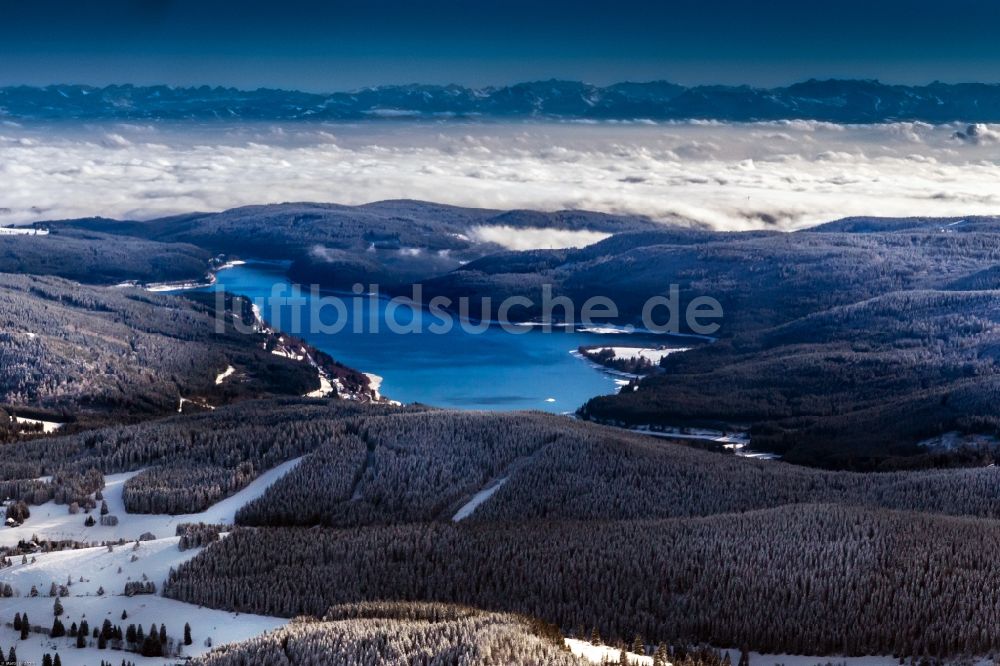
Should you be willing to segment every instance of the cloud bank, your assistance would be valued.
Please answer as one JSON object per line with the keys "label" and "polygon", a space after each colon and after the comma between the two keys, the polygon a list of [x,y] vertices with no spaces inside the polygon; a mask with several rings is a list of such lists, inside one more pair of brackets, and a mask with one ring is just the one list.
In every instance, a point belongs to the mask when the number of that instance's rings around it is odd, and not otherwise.
{"label": "cloud bank", "polygon": [[[750,124],[704,123],[419,123],[402,121],[349,124],[132,125],[42,126],[0,124],[0,225],[89,215],[138,219],[189,211],[214,211],[247,204],[305,201],[357,204],[381,199],[408,198],[487,208],[583,209],[647,215],[662,220],[682,219],[726,230],[761,228],[795,229],[850,215],[952,215],[1000,213],[1000,163],[995,141],[969,140],[966,125],[932,126],[916,122],[857,127],[800,121]],[[998,126],[977,126],[976,138],[998,135]]]}
{"label": "cloud bank", "polygon": [[577,247],[584,247],[602,241],[612,234],[593,231],[526,227],[517,228],[504,225],[491,225],[489,226],[477,226],[470,229],[469,235],[476,241],[495,244],[510,250],[553,249]]}

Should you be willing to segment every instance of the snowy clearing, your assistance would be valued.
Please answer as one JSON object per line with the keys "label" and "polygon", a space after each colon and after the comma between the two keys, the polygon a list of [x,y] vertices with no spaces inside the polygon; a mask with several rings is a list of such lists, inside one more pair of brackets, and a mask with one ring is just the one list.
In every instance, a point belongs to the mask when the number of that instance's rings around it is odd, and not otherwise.
{"label": "snowy clearing", "polygon": [[13,418],[17,423],[29,425],[41,425],[43,433],[47,434],[54,432],[63,426],[64,424],[60,423],[40,420],[15,416]]}
{"label": "snowy clearing", "polygon": [[[0,570],[0,582],[12,585],[16,596],[0,599],[0,646],[15,646],[19,659],[40,664],[43,654],[59,652],[63,665],[95,664],[108,659],[117,664],[123,657],[142,665],[176,663],[178,658],[144,658],[132,653],[98,649],[91,638],[87,648],[75,648],[75,639],[64,637],[55,639],[34,632],[23,642],[7,624],[15,613],[27,613],[33,625],[47,627],[52,623],[54,599],[48,596],[52,584],[68,586],[69,594],[61,600],[65,612],[61,618],[65,626],[85,620],[96,628],[106,619],[119,626],[166,624],[168,636],[180,643],[185,622],[191,625],[193,644],[183,648],[183,656],[196,656],[208,651],[207,639],[214,646],[245,640],[286,624],[286,619],[211,610],[149,594],[123,597],[127,581],[152,581],[159,591],[170,569],[197,555],[201,549],[178,550],[179,537],[174,536],[178,524],[187,522],[232,523],[238,509],[258,496],[301,461],[299,457],[267,471],[241,491],[200,513],[177,516],[126,514],[121,494],[126,481],[139,472],[108,475],[103,495],[112,515],[119,517],[119,525],[84,527],[84,514],[69,514],[66,506],[51,502],[32,508],[32,515],[22,526],[0,530],[0,545],[10,546],[34,536],[94,542],[124,539],[130,542],[110,549],[104,546],[44,553],[12,558],[14,565]],[[131,544],[146,531],[161,538]],[[39,596],[30,596],[33,586]]]}
{"label": "snowy clearing", "polygon": [[[64,585],[69,577],[73,580],[68,596],[61,599],[64,610],[61,620],[66,627],[86,619],[91,628],[98,627],[107,619],[123,628],[132,623],[148,628],[152,624],[166,624],[168,635],[180,641],[185,622],[191,625],[193,644],[182,649],[185,656],[196,656],[209,650],[205,643],[210,637],[214,645],[244,640],[286,624],[286,619],[233,613],[203,608],[154,595],[122,596],[125,582],[143,580],[143,576],[160,587],[170,568],[195,556],[200,548],[182,552],[177,549],[178,537],[142,543],[135,551],[131,545],[117,546],[112,553],[103,547],[38,554],[33,563],[21,564],[0,571],[0,581],[10,583],[22,596],[0,600],[0,644],[6,649],[14,645],[20,660],[40,663],[44,653],[59,652],[65,666],[87,665],[95,666],[103,659],[117,663],[123,658],[142,664],[177,663],[177,658],[145,658],[133,653],[97,649],[91,637],[88,648],[75,648],[75,640],[68,637],[53,639],[41,634],[32,633],[27,640],[21,641],[12,628],[3,625],[17,613],[27,613],[33,625],[48,626],[52,623],[54,599],[48,596],[50,584]],[[39,597],[26,596],[33,585],[39,590]],[[105,595],[96,595],[102,586]],[[123,610],[128,619],[122,620]]]}
{"label": "snowy clearing", "polygon": [[125,511],[122,495],[125,481],[139,472],[133,472],[105,476],[106,486],[103,493],[111,514],[119,518],[118,526],[84,526],[85,514],[69,514],[67,506],[51,502],[31,507],[31,515],[22,526],[0,529],[0,546],[15,546],[20,540],[30,540],[33,536],[61,540],[66,539],[87,542],[115,541],[121,539],[132,540],[147,532],[159,538],[174,536],[178,524],[196,522],[232,524],[237,510],[250,501],[262,495],[266,489],[300,462],[301,457],[282,464],[262,474],[245,488],[200,513],[173,516],[162,514],[129,514]]}
{"label": "snowy clearing", "polygon": [[622,359],[636,360],[641,358],[647,360],[656,366],[662,359],[674,353],[684,352],[689,350],[689,348],[650,348],[628,347],[602,347],[590,349],[587,352],[597,354],[609,350],[613,353],[615,358]]}
{"label": "snowy clearing", "polygon": [[[777,664],[784,666],[821,666],[829,664],[848,666],[895,666],[899,661],[891,656],[871,656],[857,657],[766,654],[748,652],[750,666],[773,666]],[[605,645],[595,645],[587,641],[567,638],[565,642],[573,654],[595,664],[618,663],[621,651],[617,648]],[[651,666],[654,659],[650,656],[640,655],[629,651],[627,655],[631,663],[637,666]],[[739,664],[740,652],[736,650],[723,650],[723,653],[728,653],[733,664]]]}
{"label": "snowy clearing", "polygon": [[471,499],[456,512],[452,519],[453,522],[458,522],[469,517],[479,506],[485,502],[506,482],[508,477],[504,477],[491,485],[475,494]]}
{"label": "snowy clearing", "polygon": [[[763,654],[755,652],[748,652],[750,666],[774,666],[778,663],[782,666],[825,666],[831,664],[838,666],[897,666],[900,660],[891,656],[881,656],[877,655],[858,657],[830,656],[791,655],[781,654]],[[733,664],[739,664],[740,654],[739,650],[724,650],[729,654]]]}
{"label": "snowy clearing", "polygon": [[160,293],[165,293],[197,289],[201,289],[213,286],[216,280],[214,275],[210,275],[207,280],[199,281],[190,281],[146,284],[144,288],[147,292]]}
{"label": "snowy clearing", "polygon": [[[565,638],[565,643],[574,655],[596,664],[619,663],[620,655],[619,649],[605,645],[595,645],[587,641]],[[627,652],[630,661],[637,666],[651,666],[653,661],[652,657],[641,655],[631,652]]]}
{"label": "snowy clearing", "polygon": [[215,384],[220,385],[229,377],[234,374],[236,370],[233,366],[229,365],[226,370],[218,375],[215,379]]}
{"label": "snowy clearing", "polygon": [[724,448],[731,450],[738,457],[763,460],[778,460],[781,456],[777,454],[755,451],[750,448],[751,444],[749,433],[742,431],[724,431],[700,428],[658,427],[652,427],[648,424],[620,429],[661,438],[687,440],[716,442],[723,444]]}

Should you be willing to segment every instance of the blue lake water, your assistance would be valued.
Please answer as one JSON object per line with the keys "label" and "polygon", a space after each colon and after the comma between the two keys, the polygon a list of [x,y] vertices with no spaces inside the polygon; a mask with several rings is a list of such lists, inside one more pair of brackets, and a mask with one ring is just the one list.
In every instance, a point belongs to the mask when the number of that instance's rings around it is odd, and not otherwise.
{"label": "blue lake water", "polygon": [[[419,402],[440,407],[494,410],[536,409],[561,413],[574,411],[591,397],[617,391],[616,378],[570,353],[582,345],[650,345],[649,334],[603,334],[555,329],[551,333],[533,329],[521,334],[511,333],[496,325],[480,334],[469,333],[456,323],[448,333],[438,334],[428,332],[400,334],[387,329],[384,317],[387,304],[382,300],[344,296],[348,305],[343,330],[332,334],[310,330],[308,313],[309,293],[302,294],[307,305],[301,306],[301,326],[294,325],[291,306],[274,306],[274,284],[287,295],[290,286],[282,265],[253,262],[218,272],[216,287],[254,299],[265,319],[283,331],[291,332],[350,367],[383,377],[381,394],[404,403]],[[368,323],[374,313],[382,322],[376,332],[369,326],[357,326],[365,331],[355,332],[358,314]],[[332,324],[339,314],[331,308],[324,309],[323,323]],[[396,313],[396,322],[409,322],[405,309]],[[654,341],[663,344],[662,335]]]}

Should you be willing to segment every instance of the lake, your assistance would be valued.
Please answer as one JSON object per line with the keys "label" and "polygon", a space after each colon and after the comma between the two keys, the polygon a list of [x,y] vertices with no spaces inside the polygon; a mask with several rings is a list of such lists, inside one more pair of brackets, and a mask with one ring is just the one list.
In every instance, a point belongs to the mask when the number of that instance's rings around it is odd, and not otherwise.
{"label": "lake", "polygon": [[[652,337],[658,344],[666,344],[662,336],[620,333],[598,333],[561,329],[546,332],[529,328],[527,333],[515,334],[493,325],[481,334],[469,333],[456,324],[448,333],[438,334],[427,332],[399,334],[382,325],[375,331],[366,326],[364,332],[354,332],[358,314],[367,322],[374,314],[384,322],[387,300],[357,298],[358,308],[348,307],[344,329],[336,333],[325,333],[291,326],[291,305],[273,310],[274,284],[290,286],[283,264],[252,262],[218,272],[215,288],[252,298],[267,321],[286,331],[293,327],[296,335],[349,367],[383,377],[381,394],[404,403],[417,402],[448,408],[495,410],[536,409],[559,413],[572,412],[593,396],[614,393],[618,387],[615,377],[571,353],[582,345],[649,346]],[[396,315],[397,320],[404,324],[408,317]],[[303,293],[304,300],[310,302],[310,294]]]}

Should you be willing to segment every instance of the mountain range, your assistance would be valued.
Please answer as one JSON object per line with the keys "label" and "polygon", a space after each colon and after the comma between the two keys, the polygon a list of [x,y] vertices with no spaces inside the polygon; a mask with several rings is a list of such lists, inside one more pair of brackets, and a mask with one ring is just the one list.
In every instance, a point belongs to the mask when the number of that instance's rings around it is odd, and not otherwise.
{"label": "mountain range", "polygon": [[79,85],[0,87],[0,120],[259,120],[266,121],[476,118],[546,118],[588,120],[682,120],[759,121],[801,119],[841,123],[876,123],[897,121],[948,122],[1000,122],[1000,84],[976,83],[951,84],[936,82],[923,86],[893,85],[871,80],[810,80],[783,87],[769,88],[718,85],[687,87],[663,81],[598,86],[574,81],[538,81],[498,87],[472,88],[455,85],[401,85],[370,87],[348,92],[324,93],[268,89],[248,91],[221,87],[188,87],[116,85],[97,87]]}

